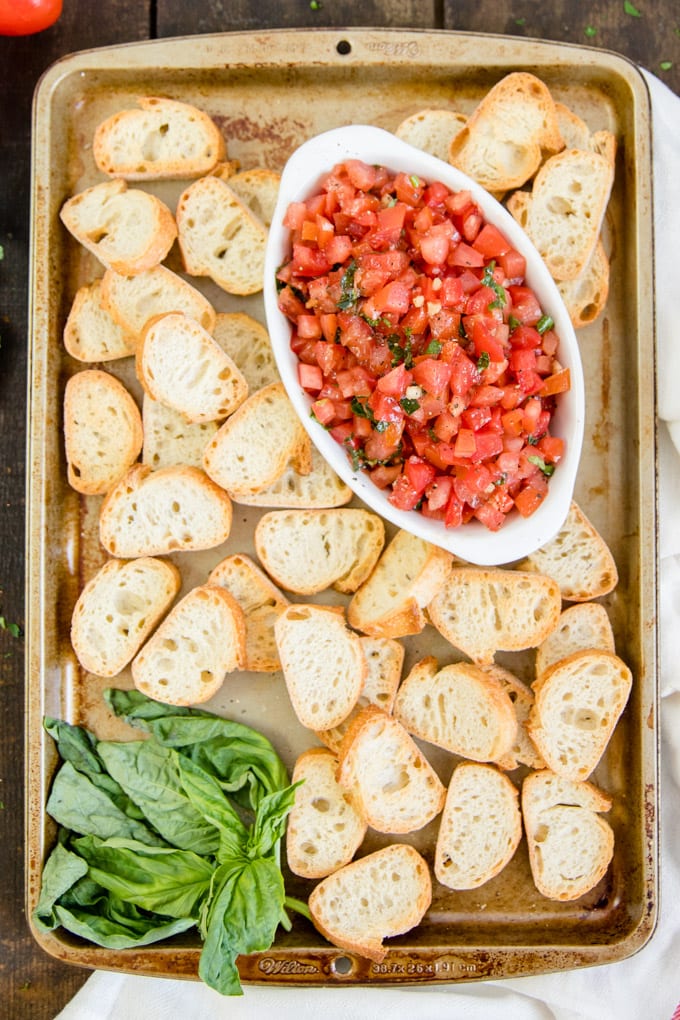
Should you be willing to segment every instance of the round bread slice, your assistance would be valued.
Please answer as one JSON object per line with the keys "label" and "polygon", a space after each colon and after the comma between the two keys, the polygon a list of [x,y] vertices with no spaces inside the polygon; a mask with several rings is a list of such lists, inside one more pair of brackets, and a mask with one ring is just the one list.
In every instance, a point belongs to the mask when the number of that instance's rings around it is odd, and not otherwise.
{"label": "round bread slice", "polygon": [[93,155],[98,168],[108,175],[133,180],[194,178],[210,172],[225,155],[225,142],[217,126],[208,115],[194,106],[164,97],[145,96],[138,99],[138,109],[125,109],[111,116],[97,126],[93,141]]}
{"label": "round bread slice", "polygon": [[496,568],[457,567],[452,570],[445,584],[441,587],[428,606],[430,620],[444,638],[478,664],[492,664],[496,651],[517,651],[534,647],[541,643],[556,626],[561,610],[561,594],[557,581],[547,575]]}
{"label": "round bread slice", "polygon": [[563,611],[555,628],[536,650],[535,670],[537,678],[544,674],[552,665],[576,652],[591,649],[615,653],[615,642],[612,628],[607,611],[602,604],[594,602],[583,602],[571,606]]}
{"label": "round bread slice", "polygon": [[280,174],[265,168],[253,168],[230,175],[227,180],[228,185],[247,206],[256,217],[267,227],[271,224],[278,196],[280,184]]}
{"label": "round bread slice", "polygon": [[268,574],[284,589],[302,595],[317,594],[330,586],[343,593],[353,593],[371,573],[383,549],[385,534],[383,521],[378,515],[362,508],[337,508],[324,510],[284,510],[267,513],[259,521],[255,530],[255,547],[259,558]]}
{"label": "round bread slice", "polygon": [[366,832],[366,823],[351,794],[339,785],[336,779],[337,758],[326,748],[311,748],[300,755],[295,764],[292,783],[302,782],[295,792],[295,802],[289,815],[286,836],[287,863],[293,873],[305,878],[323,878],[349,863],[362,842]]}
{"label": "round bread slice", "polygon": [[203,464],[206,473],[235,500],[263,490],[278,480],[290,464],[305,475],[311,468],[311,443],[295,411],[282,383],[275,383],[251,394],[224,423],[206,447]]}
{"label": "round bread slice", "polygon": [[559,775],[574,780],[586,780],[595,769],[603,754],[629,697],[632,685],[632,674],[627,665],[613,653],[591,650],[575,653],[552,666],[533,685],[535,701],[527,723],[527,730],[550,769]]}
{"label": "round bread slice", "polygon": [[64,400],[64,427],[68,482],[76,491],[86,494],[102,494],[110,491],[137,459],[142,448],[143,436],[141,415],[133,398],[120,381],[109,373],[95,369],[85,369],[71,377],[66,384]]}
{"label": "round bread slice", "polygon": [[186,465],[201,469],[204,449],[207,443],[220,426],[216,421],[194,423],[188,422],[182,413],[164,404],[145,393],[142,405],[142,419],[144,435],[142,454],[142,462],[155,470],[170,466]]}
{"label": "round bread slice", "polygon": [[223,587],[232,594],[243,610],[246,624],[246,654],[243,669],[260,672],[269,672],[281,669],[281,665],[275,638],[274,627],[276,620],[290,603],[259,567],[246,554],[233,554],[220,561],[209,574],[208,583]]}
{"label": "round bread slice", "polygon": [[477,888],[499,874],[514,855],[522,835],[522,826],[518,791],[510,780],[493,766],[468,762],[462,762],[455,768],[449,784],[435,848],[434,869],[438,881],[449,888],[456,890]]}
{"label": "round bread slice", "polygon": [[337,946],[378,962],[384,959],[386,951],[382,940],[411,930],[420,923],[431,903],[432,889],[428,866],[419,853],[411,846],[395,843],[350,864],[324,879],[313,891],[309,899],[309,908],[314,925],[328,940]]}
{"label": "round bread slice", "polygon": [[105,362],[134,355],[137,341],[135,335],[128,332],[118,323],[102,305],[102,280],[96,280],[92,283],[79,288],[75,296],[63,333],[64,345],[68,353],[78,361],[89,363],[96,362]]}
{"label": "round bread slice", "polygon": [[85,586],[75,605],[71,625],[71,640],[73,648],[82,667],[96,676],[111,677],[119,673],[132,659],[169,607],[179,590],[181,581],[179,570],[167,561],[145,557],[134,560],[109,560]]}
{"label": "round bread slice", "polygon": [[232,504],[227,494],[210,480],[201,469],[180,465],[152,471],[147,465],[135,464],[106,496],[100,509],[99,526],[101,543],[110,555],[125,558],[207,549],[219,545],[229,537],[232,521]]}
{"label": "round bread slice", "polygon": [[466,124],[467,118],[464,114],[445,108],[427,108],[408,117],[397,126],[395,134],[410,144],[427,152],[444,161],[448,161],[451,143]]}
{"label": "round bread slice", "polygon": [[584,602],[606,595],[614,589],[618,582],[618,572],[614,558],[606,542],[579,506],[572,501],[565,523],[555,537],[519,564],[521,570],[536,571],[554,578],[560,588],[562,598],[571,602]]}
{"label": "round bread slice", "polygon": [[182,413],[188,422],[197,423],[221,420],[229,416],[247,397],[248,387],[245,379],[232,360],[197,321],[181,313],[172,312],[150,321],[145,328],[136,356],[137,374],[146,392],[154,398]]}
{"label": "round bread slice", "polygon": [[417,831],[429,822],[441,811],[446,795],[446,791],[438,776],[409,734],[399,721],[373,705],[369,705],[350,723],[339,753],[340,764],[338,779],[341,785],[355,793],[369,825],[378,832],[402,834]]}
{"label": "round bread slice", "polygon": [[302,474],[290,464],[275,482],[256,493],[239,495],[238,503],[246,505],[285,509],[321,509],[342,506],[350,502],[353,497],[353,492],[335,472],[312,444],[311,449],[311,469],[308,474]]}
{"label": "round bread slice", "polygon": [[281,380],[276,364],[268,332],[262,324],[244,312],[217,313],[212,336],[222,349],[236,364],[246,380],[250,393]]}
{"label": "round bread slice", "polygon": [[578,899],[596,886],[606,874],[614,852],[614,834],[610,824],[599,814],[610,809],[612,799],[591,783],[573,781],[545,770],[527,775],[523,783],[521,801],[532,875],[537,889],[543,896],[563,902]]}
{"label": "round bread slice", "polygon": [[120,326],[139,341],[148,322],[154,318],[172,312],[182,312],[194,319],[210,333],[217,317],[214,308],[204,295],[186,280],[166,267],[159,265],[143,273],[135,275],[126,275],[107,270],[102,278],[101,299],[103,307]]}
{"label": "round bread slice", "polygon": [[352,627],[370,636],[396,638],[419,633],[425,628],[427,621],[424,609],[447,580],[453,561],[453,556],[444,550],[403,530],[399,530],[385,548],[369,578],[359,587],[348,605],[348,621]]}
{"label": "round bread slice", "polygon": [[129,189],[125,181],[114,179],[93,186],[67,200],[61,208],[60,217],[68,231],[105,266],[119,273],[134,275],[152,268],[163,261],[177,237],[177,228],[174,217],[166,205],[149,192],[134,188]]}
{"label": "round bread slice", "polygon": [[496,678],[473,664],[461,662],[439,668],[435,658],[427,657],[414,665],[397,692],[393,711],[395,717],[412,735],[476,762],[491,762],[506,755],[512,747],[517,734],[517,719],[513,704],[503,684]]}
{"label": "round bread slice", "polygon": [[221,687],[227,674],[241,667],[245,656],[245,622],[243,612],[234,598],[224,589],[204,584],[190,590],[163,621],[132,662],[132,676],[136,687],[144,694],[157,701],[178,706],[188,706],[208,701]]}
{"label": "round bread slice", "polygon": [[275,636],[288,692],[297,717],[302,724],[314,730],[328,729],[336,725],[346,717],[356,702],[362,689],[367,669],[360,638],[346,626],[342,608],[302,604],[289,605],[276,619]]}

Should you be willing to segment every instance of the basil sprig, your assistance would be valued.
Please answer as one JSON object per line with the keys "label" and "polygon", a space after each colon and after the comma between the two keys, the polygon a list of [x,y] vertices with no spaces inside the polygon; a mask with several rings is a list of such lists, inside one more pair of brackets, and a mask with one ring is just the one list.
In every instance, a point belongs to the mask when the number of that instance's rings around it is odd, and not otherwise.
{"label": "basil sprig", "polygon": [[50,931],[59,926],[100,946],[119,949],[147,945],[195,927],[203,940],[198,975],[221,994],[242,994],[236,960],[239,955],[268,949],[280,924],[290,929],[287,907],[309,915],[305,905],[286,897],[280,865],[280,845],[296,790],[274,748],[264,736],[249,727],[200,710],[162,705],[135,691],[111,690],[104,695],[113,712],[146,733],[146,739],[126,742],[100,741],[86,729],[48,718],[44,726],[56,742],[62,762],[53,782],[46,810],[59,825],[58,841],[45,865],[34,921],[39,930]]}

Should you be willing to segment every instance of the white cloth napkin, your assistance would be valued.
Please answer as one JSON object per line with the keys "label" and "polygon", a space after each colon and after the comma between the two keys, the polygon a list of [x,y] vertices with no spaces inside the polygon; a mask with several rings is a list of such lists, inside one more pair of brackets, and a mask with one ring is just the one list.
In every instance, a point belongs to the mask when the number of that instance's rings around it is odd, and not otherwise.
{"label": "white cloth napkin", "polygon": [[645,72],[652,98],[656,241],[656,278],[659,384],[661,610],[660,617],[661,653],[661,886],[659,926],[650,942],[633,957],[614,964],[540,976],[422,988],[335,988],[301,989],[247,985],[244,997],[225,999],[200,983],[95,972],[56,1020],[184,1020],[262,1020],[266,1018],[305,1020],[321,1016],[326,1020],[370,1020],[384,1016],[394,1020],[443,1020],[592,1020],[671,1020],[680,998],[680,842],[676,837],[680,808],[680,611],[680,339],[674,343],[677,252],[680,241],[680,205],[674,185],[680,168],[680,100],[659,80]]}

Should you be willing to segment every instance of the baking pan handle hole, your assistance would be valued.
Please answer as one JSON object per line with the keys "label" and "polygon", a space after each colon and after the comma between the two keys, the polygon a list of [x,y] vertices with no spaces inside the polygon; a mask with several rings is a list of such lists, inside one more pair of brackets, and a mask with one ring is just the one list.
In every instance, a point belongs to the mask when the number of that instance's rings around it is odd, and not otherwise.
{"label": "baking pan handle hole", "polygon": [[345,977],[350,974],[354,967],[354,961],[346,956],[339,956],[334,959],[331,964],[331,972],[339,977]]}
{"label": "baking pan handle hole", "polygon": [[352,47],[349,41],[344,38],[337,43],[336,47],[336,51],[341,55],[347,55],[352,51]]}

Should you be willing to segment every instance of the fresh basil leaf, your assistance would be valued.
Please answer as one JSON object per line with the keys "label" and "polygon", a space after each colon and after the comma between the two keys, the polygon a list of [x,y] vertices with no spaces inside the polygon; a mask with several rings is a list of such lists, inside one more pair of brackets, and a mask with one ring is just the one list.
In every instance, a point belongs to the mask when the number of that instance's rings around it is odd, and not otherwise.
{"label": "fresh basil leaf", "polygon": [[206,984],[224,995],[243,994],[236,962],[237,956],[268,949],[274,940],[277,928],[283,917],[284,891],[281,873],[273,859],[260,859],[224,866],[219,872],[219,880],[214,898],[207,915],[204,944],[199,963],[199,975]]}
{"label": "fresh basil leaf", "polygon": [[550,315],[542,315],[536,324],[536,330],[542,335],[546,332],[554,328],[554,321]]}
{"label": "fresh basil leaf", "polygon": [[111,798],[87,777],[78,771],[67,761],[61,766],[54,779],[46,807],[47,813],[59,824],[81,835],[94,835],[104,839],[114,836],[121,836],[134,839],[147,845],[164,845],[163,839],[142,822],[130,817],[118,808]]}
{"label": "fresh basil leaf", "polygon": [[44,728],[55,742],[61,758],[69,762],[80,772],[87,776],[93,784],[108,795],[117,807],[129,817],[144,821],[144,815],[115,780],[109,775],[97,749],[98,743],[97,738],[85,728],[47,717],[44,721]]}
{"label": "fresh basil leaf", "polygon": [[40,896],[33,914],[33,920],[40,931],[51,931],[60,924],[55,914],[54,906],[65,893],[87,874],[88,868],[84,860],[58,842],[46,861],[43,869]]}
{"label": "fresh basil leaf", "polygon": [[217,779],[221,786],[242,806],[255,810],[262,796],[286,787],[289,781],[285,767],[270,742],[263,735],[247,726],[200,710],[163,705],[145,697],[141,692],[109,689],[105,693],[105,698],[114,712],[132,725],[139,726],[152,734],[159,743],[176,749]]}
{"label": "fresh basil leaf", "polygon": [[153,740],[126,742],[101,742],[98,746],[100,754],[109,771],[143,812],[148,820],[167,842],[181,849],[193,850],[199,854],[214,854],[219,844],[219,838],[214,828],[194,805],[184,789],[180,776],[180,756],[174,749],[162,746]]}
{"label": "fresh basil leaf", "polygon": [[257,814],[249,835],[247,844],[249,857],[257,856],[264,857],[268,855],[281,839],[285,833],[286,821],[295,799],[295,790],[302,783],[298,782],[281,791],[267,796],[259,803]]}
{"label": "fresh basil leaf", "polygon": [[[243,853],[248,837],[248,831],[234,809],[225,796],[219,782],[189,759],[178,754],[180,781],[195,810],[212,826],[218,841],[217,854],[218,860],[222,861],[227,856],[236,856]],[[260,806],[267,801],[267,796],[260,801]]]}
{"label": "fresh basil leaf", "polygon": [[90,876],[94,881],[120,899],[142,909],[173,918],[198,918],[202,901],[209,891],[214,868],[211,862],[191,851],[168,848],[150,848],[131,840],[116,839],[102,840],[89,836],[73,840],[73,848],[88,863]]}
{"label": "fresh basil leaf", "polygon": [[55,913],[61,926],[66,930],[95,944],[109,949],[125,949],[139,947],[155,943],[192,928],[195,923],[191,918],[168,919],[142,915],[135,907],[103,892],[90,909],[59,905],[55,906]]}

